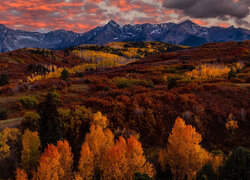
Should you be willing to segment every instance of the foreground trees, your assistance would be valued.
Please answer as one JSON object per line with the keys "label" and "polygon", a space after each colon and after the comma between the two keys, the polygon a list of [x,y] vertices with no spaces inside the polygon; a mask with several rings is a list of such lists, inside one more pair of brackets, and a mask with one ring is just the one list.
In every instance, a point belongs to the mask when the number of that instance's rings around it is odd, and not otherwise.
{"label": "foreground trees", "polygon": [[210,153],[201,147],[200,143],[202,139],[200,134],[196,132],[194,127],[185,124],[184,120],[179,117],[176,120],[171,133],[168,139],[168,144],[166,149],[160,151],[159,158],[159,163],[164,171],[167,163],[169,165],[174,179],[181,180],[185,178],[192,179],[201,168],[207,163],[211,163],[217,171],[218,166],[222,161],[222,159],[218,157],[215,157]]}
{"label": "foreground trees", "polygon": [[[145,158],[141,143],[135,137],[131,136],[126,140],[121,136],[115,143],[114,134],[107,127],[108,123],[108,119],[99,112],[94,115],[92,122],[91,123],[90,132],[86,134],[85,140],[82,146],[78,168],[78,172],[73,173],[73,155],[68,141],[58,141],[56,146],[52,144],[48,145],[41,157],[39,163],[37,170],[34,174],[32,179],[37,180],[59,180],[82,179],[86,180],[97,179],[109,180],[118,179],[127,179],[132,180],[137,172],[138,173],[146,177],[154,177],[154,172],[152,164],[148,163]],[[33,133],[27,130],[23,138],[24,149],[22,153],[22,159],[27,166],[23,166],[26,171],[18,169],[16,177],[18,180],[31,169],[30,165],[33,164],[29,161],[24,161],[24,160],[29,159],[31,153],[28,149],[38,150],[35,148],[31,148],[31,144],[35,141],[37,133]],[[39,143],[38,144],[34,147],[38,147]],[[29,143],[26,141],[30,139]],[[27,137],[29,134],[30,138]]]}
{"label": "foreground trees", "polygon": [[220,170],[220,179],[234,180],[236,179],[249,180],[250,178],[250,151],[247,149],[241,147],[233,151],[231,155],[230,155],[225,163],[225,164]]}
{"label": "foreground trees", "polygon": [[68,143],[67,141],[58,141],[56,146],[52,144],[49,144],[42,155],[40,160],[38,169],[33,178],[35,180],[41,180],[45,179],[50,180],[68,179],[72,179],[73,174],[72,173],[73,160],[73,156],[71,152],[71,148]]}
{"label": "foreground trees", "polygon": [[80,172],[80,176],[84,179],[91,179],[95,178],[106,179],[133,179],[135,173],[138,172],[142,174],[148,174],[151,178],[154,174],[152,165],[146,161],[141,144],[135,137],[131,136],[126,140],[121,136],[115,143],[113,134],[107,127],[108,121],[106,117],[101,115],[101,112],[94,115],[94,120],[91,126],[90,131],[86,136],[84,144],[82,146],[81,156],[78,168]]}
{"label": "foreground trees", "polygon": [[30,130],[26,130],[23,136],[22,141],[23,149],[21,152],[21,164],[23,168],[27,173],[30,177],[32,174],[32,172],[36,170],[40,156],[40,147],[41,145],[40,140],[38,134],[38,132],[31,132]]}
{"label": "foreground trees", "polygon": [[19,130],[15,128],[8,128],[0,132],[0,179],[5,179],[14,178],[16,169],[17,169],[18,161],[20,156],[21,144],[21,134]]}

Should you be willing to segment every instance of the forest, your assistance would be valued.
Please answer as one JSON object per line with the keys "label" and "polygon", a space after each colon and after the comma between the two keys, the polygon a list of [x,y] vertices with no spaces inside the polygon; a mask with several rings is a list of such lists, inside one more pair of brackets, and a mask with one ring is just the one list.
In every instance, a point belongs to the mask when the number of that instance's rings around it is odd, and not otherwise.
{"label": "forest", "polygon": [[242,42],[210,43],[194,48],[155,42],[136,43],[132,42],[123,42],[111,43],[103,46],[85,45],[58,51],[39,49],[23,49],[0,54],[0,179],[35,180],[90,180],[94,179],[109,180],[121,179],[142,180],[194,180],[250,180],[250,69],[250,41]]}

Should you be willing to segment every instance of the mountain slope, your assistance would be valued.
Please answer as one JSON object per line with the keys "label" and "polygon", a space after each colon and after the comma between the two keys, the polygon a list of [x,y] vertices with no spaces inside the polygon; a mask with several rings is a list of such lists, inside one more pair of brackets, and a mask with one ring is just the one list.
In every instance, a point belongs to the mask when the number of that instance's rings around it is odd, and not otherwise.
{"label": "mountain slope", "polygon": [[111,21],[104,26],[100,26],[87,32],[82,34],[64,30],[57,30],[46,33],[30,32],[18,30],[13,30],[8,28],[3,25],[0,25],[0,52],[5,52],[26,47],[30,48],[62,49],[83,44],[94,44],[103,45],[110,42],[133,41],[137,42],[140,41],[159,41],[161,42],[195,46],[201,45],[207,42],[218,42],[237,41],[250,40],[250,31],[246,29],[231,27],[228,28],[214,27],[209,28],[200,26],[188,20],[178,24],[171,23],[157,24],[140,24],[130,25],[130,24],[122,26],[113,21]]}

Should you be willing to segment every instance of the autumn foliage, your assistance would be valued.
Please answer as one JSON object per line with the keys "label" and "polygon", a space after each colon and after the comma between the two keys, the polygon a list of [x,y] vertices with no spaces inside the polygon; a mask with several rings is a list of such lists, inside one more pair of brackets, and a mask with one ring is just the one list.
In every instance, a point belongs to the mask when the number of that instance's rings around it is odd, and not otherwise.
{"label": "autumn foliage", "polygon": [[20,169],[18,168],[16,171],[16,180],[28,180],[28,177],[25,171],[26,170]]}
{"label": "autumn foliage", "polygon": [[33,180],[48,179],[62,180],[65,179],[71,179],[73,175],[72,172],[73,156],[71,152],[71,148],[68,143],[67,141],[58,141],[57,146],[52,145],[54,144],[49,144],[47,148],[45,150],[41,157],[37,171],[34,176]]}
{"label": "autumn foliage", "polygon": [[32,174],[32,171],[36,170],[37,165],[40,158],[40,147],[41,145],[40,140],[38,134],[38,132],[31,132],[31,131],[27,129],[24,134],[22,140],[23,149],[21,152],[21,164],[24,170],[30,175]]}
{"label": "autumn foliage", "polygon": [[91,125],[90,132],[86,136],[84,144],[82,145],[81,156],[78,168],[83,179],[93,179],[93,177],[99,177],[102,179],[122,179],[126,178],[129,179],[133,179],[135,173],[139,172],[143,174],[148,174],[151,178],[154,174],[154,171],[152,165],[146,161],[141,144],[136,138],[132,136],[126,141],[123,137],[119,137],[118,141],[114,142],[114,134],[105,126],[108,122],[107,118],[99,112],[95,114],[93,124]]}
{"label": "autumn foliage", "polygon": [[190,125],[186,125],[183,119],[182,120],[179,116],[176,120],[171,133],[168,139],[168,144],[166,149],[160,151],[159,157],[159,161],[164,171],[167,163],[169,165],[174,179],[181,180],[185,178],[192,179],[201,168],[207,163],[211,163],[215,165],[215,168],[219,168],[214,161],[219,161],[221,164],[221,159],[216,158],[210,153],[201,147],[200,143],[202,140],[201,135]]}

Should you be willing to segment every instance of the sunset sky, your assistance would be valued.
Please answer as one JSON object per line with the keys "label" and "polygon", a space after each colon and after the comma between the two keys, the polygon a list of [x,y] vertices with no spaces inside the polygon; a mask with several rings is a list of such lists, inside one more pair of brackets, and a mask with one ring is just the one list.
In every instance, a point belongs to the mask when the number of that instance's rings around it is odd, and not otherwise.
{"label": "sunset sky", "polygon": [[129,23],[133,24],[152,23],[160,23],[173,22],[178,23],[183,21],[189,19],[198,24],[205,26],[217,26],[228,27],[232,25],[250,29],[250,0],[0,0],[0,24],[4,24],[10,28],[44,32],[57,29],[65,29],[77,32],[85,32],[97,26],[103,25],[112,19],[121,25]]}

